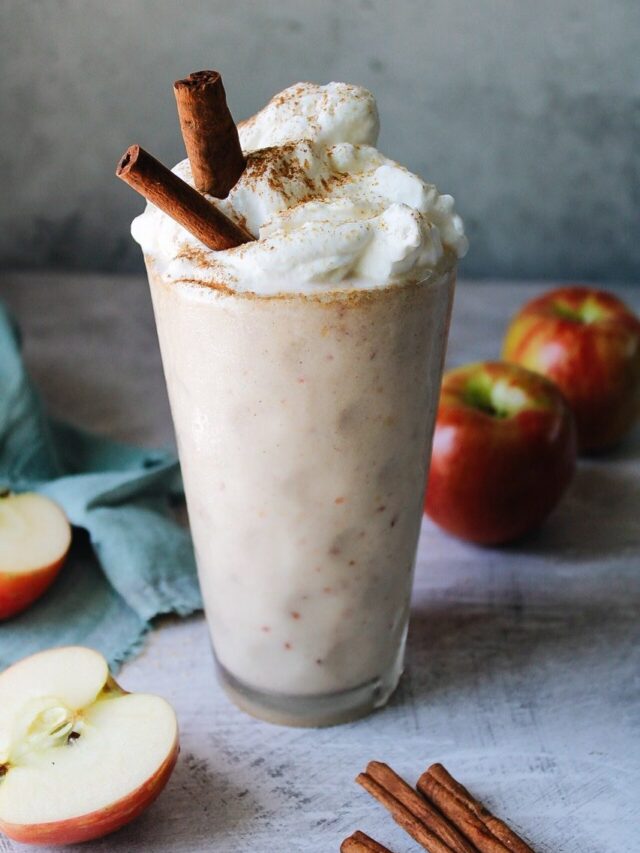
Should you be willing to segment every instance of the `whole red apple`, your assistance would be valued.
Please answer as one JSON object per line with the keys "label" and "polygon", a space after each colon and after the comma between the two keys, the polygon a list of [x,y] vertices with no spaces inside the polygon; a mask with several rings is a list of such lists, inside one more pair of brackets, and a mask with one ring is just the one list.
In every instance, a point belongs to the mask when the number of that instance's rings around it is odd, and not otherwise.
{"label": "whole red apple", "polygon": [[572,286],[550,292],[526,304],[512,321],[508,329],[503,346],[504,358],[547,376],[561,388],[576,416],[579,449],[585,451],[598,451],[616,444],[632,427],[640,409],[640,320],[621,300],[609,293],[582,286]]}
{"label": "whole red apple", "polygon": [[483,545],[500,544],[514,539],[540,524],[556,505],[571,479],[576,462],[576,435],[573,415],[562,394],[553,383],[539,375],[516,365],[503,362],[484,362],[467,365],[447,372],[444,377],[434,436],[432,458],[424,509],[437,524],[458,537]]}

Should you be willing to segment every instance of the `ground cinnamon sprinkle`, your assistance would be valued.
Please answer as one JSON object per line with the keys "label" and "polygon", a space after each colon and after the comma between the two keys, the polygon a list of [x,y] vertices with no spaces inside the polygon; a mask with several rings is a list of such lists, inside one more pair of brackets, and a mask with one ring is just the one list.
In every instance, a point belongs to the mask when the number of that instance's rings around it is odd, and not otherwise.
{"label": "ground cinnamon sprinkle", "polygon": [[241,184],[246,188],[254,187],[261,181],[265,181],[269,189],[287,199],[295,198],[296,205],[323,199],[336,188],[354,180],[351,174],[336,171],[328,177],[323,176],[315,180],[307,173],[308,162],[302,162],[294,156],[299,146],[299,142],[291,142],[281,145],[264,148],[248,154],[246,167]]}
{"label": "ground cinnamon sprinkle", "polygon": [[204,268],[210,266],[210,261],[205,252],[198,248],[185,243],[181,246],[175,258],[189,262],[200,268]]}

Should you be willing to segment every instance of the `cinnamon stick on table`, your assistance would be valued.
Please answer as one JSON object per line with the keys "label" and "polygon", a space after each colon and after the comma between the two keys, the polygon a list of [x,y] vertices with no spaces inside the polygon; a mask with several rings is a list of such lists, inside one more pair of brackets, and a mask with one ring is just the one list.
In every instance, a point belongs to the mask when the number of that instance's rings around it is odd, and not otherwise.
{"label": "cinnamon stick on table", "polygon": [[473,798],[467,789],[457,782],[441,764],[434,764],[418,779],[417,788],[424,797],[431,801],[476,847],[480,853],[533,853],[533,849],[503,821],[496,817],[478,801]]}
{"label": "cinnamon stick on table", "polygon": [[342,842],[340,849],[341,853],[392,853],[389,849],[376,841],[361,831],[356,831]]}
{"label": "cinnamon stick on table", "polygon": [[430,853],[452,853],[452,848],[440,839],[437,834],[428,827],[382,785],[378,782],[368,773],[360,773],[355,780],[376,799],[387,808],[394,820],[426,850]]}
{"label": "cinnamon stick on table", "polygon": [[228,249],[253,240],[253,235],[224,215],[217,207],[138,145],[133,145],[125,152],[117,166],[116,175],[182,226],[209,248],[216,251]]}
{"label": "cinnamon stick on table", "polygon": [[449,821],[386,764],[381,762],[373,761],[367,765],[367,774],[382,786],[443,842],[455,853],[477,853],[476,848],[467,841],[455,828]]}
{"label": "cinnamon stick on table", "polygon": [[240,144],[237,128],[227,105],[225,92],[220,73],[203,69],[175,82],[174,89],[182,134],[191,166],[196,188],[218,198],[225,198],[236,183],[244,170],[246,163]]}

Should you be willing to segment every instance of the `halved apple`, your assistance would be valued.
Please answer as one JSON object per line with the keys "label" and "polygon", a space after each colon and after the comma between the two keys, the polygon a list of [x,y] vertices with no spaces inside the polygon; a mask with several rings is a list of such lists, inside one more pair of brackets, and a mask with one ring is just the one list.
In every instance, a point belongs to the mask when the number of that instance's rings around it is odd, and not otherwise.
{"label": "halved apple", "polygon": [[12,839],[29,844],[69,844],[97,838],[116,830],[136,817],[161,793],[175,765],[179,749],[176,715],[170,705],[157,695],[126,693],[113,679],[103,656],[90,648],[64,647],[38,653],[18,662],[0,674],[0,830]]}
{"label": "halved apple", "polygon": [[45,592],[52,583],[63,565],[71,543],[71,527],[62,509],[51,499],[36,493],[17,494],[6,492],[0,495],[0,620],[9,618],[25,609]]}

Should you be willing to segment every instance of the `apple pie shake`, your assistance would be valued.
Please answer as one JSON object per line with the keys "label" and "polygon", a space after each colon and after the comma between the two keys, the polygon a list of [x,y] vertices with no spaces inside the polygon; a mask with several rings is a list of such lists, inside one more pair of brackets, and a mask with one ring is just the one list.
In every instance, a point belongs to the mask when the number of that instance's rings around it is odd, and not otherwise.
{"label": "apple pie shake", "polygon": [[[204,601],[222,684],[237,704],[258,717],[290,725],[325,725],[351,719],[384,704],[396,687],[402,668],[413,570],[458,257],[467,249],[462,223],[453,210],[453,200],[377,151],[378,118],[375,100],[365,88],[337,83],[321,86],[304,83],[285,90],[238,129],[247,164],[237,184],[217,207],[256,238],[236,248],[213,252],[152,204],[133,222],[132,231],[145,256]],[[173,171],[193,184],[188,160]]]}

